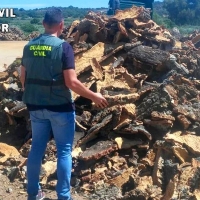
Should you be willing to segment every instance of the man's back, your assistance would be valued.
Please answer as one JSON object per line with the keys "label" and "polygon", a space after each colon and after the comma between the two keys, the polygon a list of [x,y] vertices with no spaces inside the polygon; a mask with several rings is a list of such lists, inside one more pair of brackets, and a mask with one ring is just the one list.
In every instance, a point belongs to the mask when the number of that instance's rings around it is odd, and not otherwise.
{"label": "man's back", "polygon": [[61,110],[71,111],[73,108],[71,91],[66,87],[63,75],[63,70],[69,67],[73,67],[74,64],[67,64],[65,67],[63,64],[63,57],[69,57],[71,54],[63,55],[67,45],[70,49],[70,45],[57,37],[52,36],[48,34],[43,34],[38,37],[27,44],[24,49],[24,53],[22,63],[26,68],[26,79],[25,83],[27,89],[24,91],[23,100],[28,106],[29,110],[34,110],[38,108],[49,109],[56,111]]}

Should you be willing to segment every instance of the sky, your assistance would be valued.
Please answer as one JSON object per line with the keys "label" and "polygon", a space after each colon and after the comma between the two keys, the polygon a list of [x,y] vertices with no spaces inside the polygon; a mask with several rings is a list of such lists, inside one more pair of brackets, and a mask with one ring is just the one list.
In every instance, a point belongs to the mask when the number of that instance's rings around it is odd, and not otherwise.
{"label": "sky", "polygon": [[[24,0],[5,0],[0,2],[0,8],[19,8],[30,9],[48,7],[55,6],[67,7],[71,5],[72,6],[82,8],[93,8],[108,7],[108,1],[110,0],[57,0],[59,1],[51,0],[33,0],[29,2],[30,1]],[[17,2],[19,3],[16,3]]]}

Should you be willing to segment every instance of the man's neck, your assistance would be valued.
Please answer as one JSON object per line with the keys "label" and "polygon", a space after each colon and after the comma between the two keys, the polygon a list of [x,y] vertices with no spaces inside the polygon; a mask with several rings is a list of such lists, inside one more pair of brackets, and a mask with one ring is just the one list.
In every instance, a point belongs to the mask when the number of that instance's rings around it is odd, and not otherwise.
{"label": "man's neck", "polygon": [[45,31],[44,34],[50,35],[53,36],[58,37],[57,31],[56,33],[53,33]]}

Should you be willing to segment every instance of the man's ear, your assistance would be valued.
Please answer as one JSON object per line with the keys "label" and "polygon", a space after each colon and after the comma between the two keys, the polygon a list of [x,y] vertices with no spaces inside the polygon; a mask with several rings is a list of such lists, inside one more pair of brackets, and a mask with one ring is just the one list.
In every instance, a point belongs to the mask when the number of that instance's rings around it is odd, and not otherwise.
{"label": "man's ear", "polygon": [[64,28],[64,21],[60,22],[60,30],[63,30]]}
{"label": "man's ear", "polygon": [[45,24],[44,19],[42,22],[44,28],[45,26]]}

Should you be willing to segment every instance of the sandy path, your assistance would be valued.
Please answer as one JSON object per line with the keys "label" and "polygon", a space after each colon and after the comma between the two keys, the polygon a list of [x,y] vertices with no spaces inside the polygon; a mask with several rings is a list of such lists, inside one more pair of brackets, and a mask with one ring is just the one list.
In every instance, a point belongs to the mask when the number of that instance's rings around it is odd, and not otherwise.
{"label": "sandy path", "polygon": [[23,48],[28,41],[0,41],[0,71],[4,71],[5,69],[4,65],[6,64],[8,67],[17,57],[21,57],[23,52]]}

